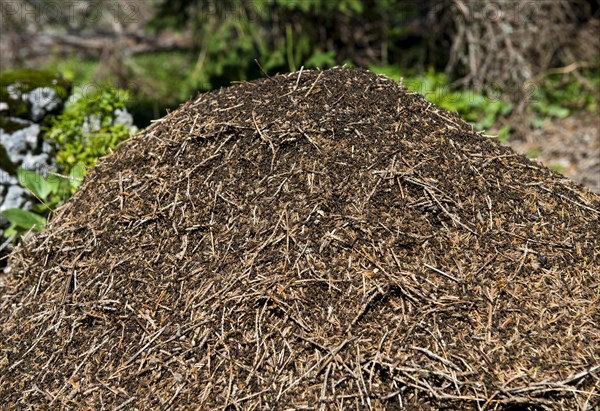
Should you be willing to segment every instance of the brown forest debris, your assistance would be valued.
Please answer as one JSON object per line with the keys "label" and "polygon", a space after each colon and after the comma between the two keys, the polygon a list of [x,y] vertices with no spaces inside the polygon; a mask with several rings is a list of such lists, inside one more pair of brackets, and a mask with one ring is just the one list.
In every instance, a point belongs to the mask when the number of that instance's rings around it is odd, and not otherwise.
{"label": "brown forest debris", "polygon": [[517,406],[534,409],[591,409],[599,400],[600,335],[598,246],[600,197],[479,134],[459,118],[431,104],[388,79],[360,70],[338,68],[282,75],[203,94],[152,125],[92,169],[82,189],[55,216],[47,229],[14,252],[9,272],[0,278],[0,397],[8,409],[327,409],[506,409]]}

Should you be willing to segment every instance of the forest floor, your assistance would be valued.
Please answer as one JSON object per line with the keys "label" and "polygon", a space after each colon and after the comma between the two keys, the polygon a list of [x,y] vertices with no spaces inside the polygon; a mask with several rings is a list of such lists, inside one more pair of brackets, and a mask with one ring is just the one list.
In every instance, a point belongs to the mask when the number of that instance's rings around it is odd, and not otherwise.
{"label": "forest floor", "polygon": [[598,113],[587,111],[582,111],[566,118],[547,120],[543,128],[533,130],[522,137],[515,136],[510,139],[509,144],[514,150],[538,161],[550,168],[589,188],[596,193],[600,193],[600,124]]}

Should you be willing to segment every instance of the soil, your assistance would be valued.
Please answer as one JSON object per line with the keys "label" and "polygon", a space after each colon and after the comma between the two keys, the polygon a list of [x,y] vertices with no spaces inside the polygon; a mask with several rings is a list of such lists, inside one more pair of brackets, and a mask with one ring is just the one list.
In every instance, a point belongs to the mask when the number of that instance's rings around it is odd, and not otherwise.
{"label": "soil", "polygon": [[584,111],[566,118],[547,121],[541,129],[533,130],[523,138],[511,140],[510,145],[515,151],[534,157],[538,161],[585,186],[596,193],[600,193],[600,127],[599,112]]}
{"label": "soil", "polygon": [[13,252],[8,273],[0,277],[0,396],[9,409],[194,409],[255,410],[280,409],[333,410],[358,409],[587,409],[597,404],[600,349],[599,310],[600,196],[476,132],[470,125],[384,77],[356,69],[335,68],[327,71],[303,71],[247,83],[201,95],[153,124],[99,163],[73,198],[52,219],[47,229]]}

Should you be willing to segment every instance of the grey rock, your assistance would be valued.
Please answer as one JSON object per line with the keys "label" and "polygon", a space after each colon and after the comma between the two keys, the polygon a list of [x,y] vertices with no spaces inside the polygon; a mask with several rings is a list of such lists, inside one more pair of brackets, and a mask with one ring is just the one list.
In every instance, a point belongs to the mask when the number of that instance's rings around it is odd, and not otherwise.
{"label": "grey rock", "polygon": [[47,87],[40,87],[31,91],[24,96],[31,104],[30,111],[30,117],[33,121],[38,122],[42,120],[49,113],[55,112],[61,109],[64,104],[54,89]]}
{"label": "grey rock", "polygon": [[9,109],[9,105],[5,102],[0,102],[0,112],[4,111],[8,111]]}
{"label": "grey rock", "polygon": [[52,154],[53,148],[51,144],[47,141],[45,140],[43,140],[42,145],[42,152],[49,155]]}
{"label": "grey rock", "polygon": [[[5,185],[9,185],[13,183],[11,180],[12,180],[13,176],[12,176],[8,173],[2,170],[0,170],[0,193],[3,193],[4,187]],[[1,201],[2,197],[0,197]]]}
{"label": "grey rock", "polygon": [[38,149],[38,138],[40,131],[40,125],[36,124],[31,124],[30,126],[16,131],[13,133],[7,133],[0,129],[0,144],[4,146],[9,157],[14,164],[21,164],[23,155],[30,151],[34,151]]}
{"label": "grey rock", "polygon": [[40,170],[47,167],[50,163],[50,158],[48,154],[44,153],[38,154],[39,155],[34,155],[29,152],[23,156],[21,166],[22,167],[28,170]]}
{"label": "grey rock", "polygon": [[10,99],[16,100],[20,100],[22,96],[22,94],[20,88],[22,84],[17,82],[7,86],[6,88],[8,92]]}
{"label": "grey rock", "polygon": [[135,127],[134,125],[133,116],[125,109],[119,109],[115,109],[115,110],[113,114],[114,117],[113,124],[122,124],[129,128]]}
{"label": "grey rock", "polygon": [[82,134],[90,134],[100,129],[101,127],[101,117],[98,115],[92,115],[86,117],[81,127]]}
{"label": "grey rock", "polygon": [[[38,124],[36,129],[32,129],[28,132],[22,133],[24,139],[27,145],[29,150],[39,151],[41,144],[41,139],[39,138],[40,134],[39,132],[40,128]],[[21,131],[27,130],[26,128]]]}
{"label": "grey rock", "polygon": [[2,211],[13,208],[29,209],[30,210],[32,206],[29,200],[29,194],[27,190],[17,185],[12,185],[14,186],[9,186],[7,191],[4,197],[4,200],[0,206],[0,211]]}
{"label": "grey rock", "polygon": [[[18,185],[19,183],[17,177],[9,174],[5,172],[0,172],[0,186],[4,188],[1,188],[0,191],[5,190],[5,188],[11,185]],[[2,201],[2,197],[0,197],[0,204]]]}
{"label": "grey rock", "polygon": [[19,185],[19,182],[17,177],[16,176],[8,175],[8,177],[2,182],[8,185]]}
{"label": "grey rock", "polygon": [[[119,109],[114,110],[113,114],[112,125],[121,124],[125,125],[133,133],[137,131],[137,128],[134,124],[133,116],[125,109]],[[81,128],[82,134],[89,134],[93,133],[98,130],[102,127],[102,117],[98,115],[92,115],[85,118]]]}

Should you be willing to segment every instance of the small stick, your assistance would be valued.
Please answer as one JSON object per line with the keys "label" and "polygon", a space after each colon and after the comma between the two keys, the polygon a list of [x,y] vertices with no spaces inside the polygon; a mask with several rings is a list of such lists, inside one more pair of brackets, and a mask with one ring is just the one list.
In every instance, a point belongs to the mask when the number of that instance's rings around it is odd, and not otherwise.
{"label": "small stick", "polygon": [[462,369],[455,364],[451,361],[438,355],[427,349],[421,347],[413,346],[408,347],[413,350],[419,351],[425,354],[429,357],[442,363],[450,367],[460,371]]}
{"label": "small stick", "polygon": [[164,331],[169,325],[170,324],[168,324],[164,326],[154,334],[148,342],[131,357],[125,362],[122,369],[126,367],[132,362],[158,338]]}
{"label": "small stick", "polygon": [[254,60],[259,67],[263,74],[269,78],[271,78],[264,69],[261,65],[257,59],[254,59]]}
{"label": "small stick", "polygon": [[295,84],[295,86],[293,90],[293,91],[297,91],[296,90],[298,87],[301,75],[304,67],[302,65],[299,71],[299,74]]}
{"label": "small stick", "polygon": [[566,201],[570,202],[587,210],[596,213],[600,213],[600,210],[597,210],[586,205],[571,199],[559,193],[546,188],[547,187],[541,186],[540,187],[541,189],[549,193],[556,195]]}
{"label": "small stick", "polygon": [[120,206],[120,210],[123,210],[124,204],[124,198],[123,200],[124,194],[123,185],[122,174],[120,171],[118,175],[119,177],[119,188],[120,194],[119,198]]}
{"label": "small stick", "polygon": [[461,283],[461,280],[436,268],[427,264],[424,264],[425,266],[438,273],[449,279],[450,279],[458,283]]}
{"label": "small stick", "polygon": [[317,77],[315,81],[311,86],[307,93],[306,93],[304,97],[307,97],[311,92],[318,81],[323,73],[322,70]]}
{"label": "small stick", "polygon": [[328,380],[331,368],[333,364],[329,363],[326,369],[323,383],[321,393],[319,400],[320,404],[319,409],[319,411],[324,411],[326,408],[326,402],[325,398],[327,387]]}

